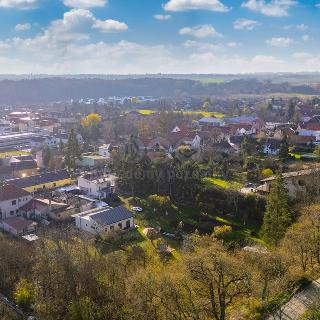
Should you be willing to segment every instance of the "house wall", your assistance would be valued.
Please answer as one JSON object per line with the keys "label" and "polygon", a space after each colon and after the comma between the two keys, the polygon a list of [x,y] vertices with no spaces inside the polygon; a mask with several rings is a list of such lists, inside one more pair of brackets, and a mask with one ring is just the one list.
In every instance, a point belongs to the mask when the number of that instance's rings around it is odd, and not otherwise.
{"label": "house wall", "polygon": [[16,170],[13,171],[13,176],[16,178],[20,178],[27,177],[35,175],[39,174],[38,173],[37,168],[35,168],[33,169]]}
{"label": "house wall", "polygon": [[11,217],[17,216],[17,211],[23,206],[27,203],[32,200],[32,195],[28,195],[23,197],[9,200],[0,202],[0,207],[1,211],[0,215],[0,219],[5,219]]}
{"label": "house wall", "polygon": [[106,192],[103,192],[100,190],[105,189],[109,189],[111,185],[111,183],[110,181],[106,181],[101,183],[96,183],[93,181],[88,180],[82,177],[79,177],[78,180],[78,185],[80,189],[85,191],[87,194],[92,196],[96,198],[98,198],[101,196],[103,198],[107,196]]}
{"label": "house wall", "polygon": [[[94,234],[99,234],[111,232],[123,229],[127,228],[126,227],[126,222],[130,220],[130,228],[134,228],[134,219],[133,217],[129,219],[119,221],[117,223],[105,226],[102,226],[96,223],[93,219],[85,217],[81,217],[77,216],[76,219],[76,226],[80,229],[89,233]],[[121,224],[121,227],[118,225]]]}
{"label": "house wall", "polygon": [[17,236],[18,235],[22,235],[26,233],[35,231],[35,229],[32,225],[27,228],[22,230],[18,230],[14,228],[13,228],[4,221],[0,222],[0,228],[4,230],[5,231]]}
{"label": "house wall", "polygon": [[[311,192],[318,195],[320,194],[320,177],[318,173],[314,173],[314,174],[299,176],[294,177],[284,178],[284,182],[286,187],[287,188],[289,197],[293,199],[298,199],[304,197],[307,193],[311,193]],[[270,192],[272,185],[273,184],[275,180],[271,181],[268,181],[265,183],[267,192]]]}
{"label": "house wall", "polygon": [[32,192],[45,189],[52,189],[65,186],[67,185],[71,185],[73,183],[72,179],[68,178],[70,179],[61,180],[47,183],[39,185],[32,186],[24,188],[23,189],[29,192]]}
{"label": "house wall", "polygon": [[108,148],[106,148],[100,147],[99,150],[99,155],[107,158],[110,158],[111,155]]}

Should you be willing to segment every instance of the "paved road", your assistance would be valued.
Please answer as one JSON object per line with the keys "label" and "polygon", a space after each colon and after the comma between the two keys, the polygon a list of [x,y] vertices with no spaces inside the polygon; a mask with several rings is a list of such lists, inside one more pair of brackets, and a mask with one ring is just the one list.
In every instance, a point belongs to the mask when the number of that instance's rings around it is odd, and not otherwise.
{"label": "paved road", "polygon": [[15,305],[15,303],[11,301],[6,297],[0,293],[0,301],[5,304],[10,308],[16,313],[20,316],[24,318],[24,319],[28,317],[24,314],[24,313],[22,309]]}
{"label": "paved road", "polygon": [[320,304],[320,278],[319,280],[314,281],[310,284],[303,290],[297,293],[284,305],[268,318],[268,320],[297,320],[311,307],[315,305]]}

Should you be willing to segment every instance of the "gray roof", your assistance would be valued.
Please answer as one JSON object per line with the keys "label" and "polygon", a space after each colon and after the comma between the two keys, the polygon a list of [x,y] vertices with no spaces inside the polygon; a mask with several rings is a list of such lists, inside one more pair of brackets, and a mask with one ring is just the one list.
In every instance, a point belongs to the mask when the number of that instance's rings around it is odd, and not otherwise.
{"label": "gray roof", "polygon": [[99,224],[104,225],[110,225],[121,221],[124,220],[132,218],[133,216],[132,212],[122,206],[121,206],[111,209],[106,209],[99,212],[90,216],[91,218]]}
{"label": "gray roof", "polygon": [[69,173],[65,170],[48,172],[45,173],[33,176],[22,178],[13,179],[11,180],[7,180],[7,184],[13,185],[20,188],[25,188],[43,184],[69,179],[70,177]]}
{"label": "gray roof", "polygon": [[[303,176],[315,174],[319,172],[320,172],[320,168],[312,168],[314,169],[309,169],[292,172],[283,173],[282,176],[284,178],[288,178],[300,176]],[[263,182],[276,180],[277,177],[275,176],[274,176],[261,180]]]}

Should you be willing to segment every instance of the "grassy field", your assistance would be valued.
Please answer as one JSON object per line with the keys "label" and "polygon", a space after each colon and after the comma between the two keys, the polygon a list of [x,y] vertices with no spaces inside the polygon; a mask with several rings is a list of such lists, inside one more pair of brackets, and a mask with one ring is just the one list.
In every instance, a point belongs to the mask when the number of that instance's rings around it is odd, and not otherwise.
{"label": "grassy field", "polygon": [[29,155],[32,153],[25,151],[8,151],[6,152],[0,152],[0,158],[10,157],[14,156]]}
{"label": "grassy field", "polygon": [[[135,213],[135,221],[139,226],[140,233],[144,227],[160,227],[167,232],[176,233],[178,222],[182,221],[184,226],[184,231],[188,233],[197,229],[202,233],[211,234],[215,226],[228,225],[232,227],[232,231],[224,236],[224,240],[229,243],[232,243],[245,240],[250,242],[265,245],[259,234],[260,226],[258,223],[245,223],[232,216],[224,216],[213,213],[201,214],[197,208],[193,208],[189,206],[178,206],[173,204],[166,214],[165,210],[152,208],[147,204],[146,200],[141,199],[136,202],[135,203],[133,198],[125,198],[124,203],[129,207],[132,205],[141,205],[144,210],[140,213]],[[179,240],[175,239],[165,239],[172,248],[176,249],[176,254],[178,257],[181,244]],[[150,246],[149,240],[142,233],[139,241],[141,246]]]}
{"label": "grassy field", "polygon": [[[222,113],[218,112],[200,111],[183,111],[183,114],[187,116],[190,115],[190,116],[195,115],[199,115],[205,117],[209,117],[224,118],[226,115]],[[138,109],[137,111],[142,115],[150,115],[156,113],[156,111],[155,110],[145,109]]]}
{"label": "grassy field", "polygon": [[156,111],[148,109],[138,109],[137,111],[142,115],[150,115],[155,113]]}
{"label": "grassy field", "polygon": [[231,189],[229,188],[235,189],[239,189],[243,187],[244,186],[240,183],[236,181],[230,181],[222,179],[216,178],[204,178],[204,181],[207,186],[216,185],[222,188],[227,189]]}
{"label": "grassy field", "polygon": [[227,217],[229,218],[219,216],[215,216],[214,219],[222,225],[227,225],[232,227],[232,232],[229,233],[224,236],[224,240],[228,242],[239,241],[237,240],[245,239],[261,245],[266,245],[266,243],[260,238],[259,234],[260,230],[260,226],[258,224],[248,223],[245,225],[236,219]]}
{"label": "grassy field", "polygon": [[200,115],[204,117],[211,117],[222,118],[226,117],[226,115],[222,113],[218,112],[201,111],[184,111],[183,114],[186,115]]}

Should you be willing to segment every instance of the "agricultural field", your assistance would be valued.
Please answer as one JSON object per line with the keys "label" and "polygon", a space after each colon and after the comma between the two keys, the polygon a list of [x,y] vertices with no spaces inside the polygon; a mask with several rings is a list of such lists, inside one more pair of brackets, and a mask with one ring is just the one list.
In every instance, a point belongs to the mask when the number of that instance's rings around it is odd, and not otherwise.
{"label": "agricultural field", "polygon": [[27,151],[20,151],[14,150],[12,151],[0,152],[0,158],[10,157],[15,156],[30,155],[31,153]]}

